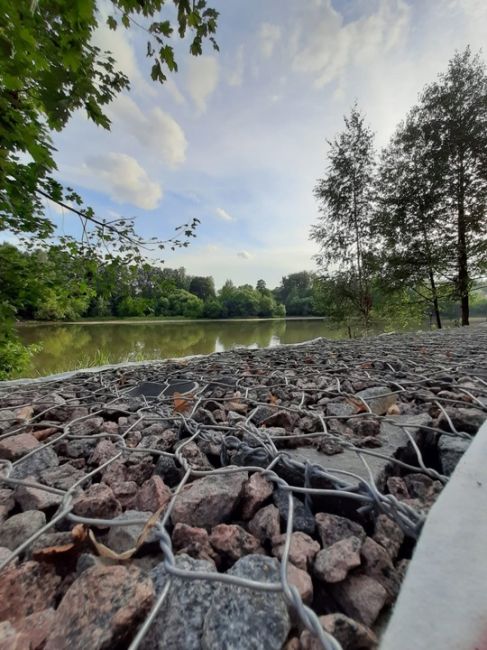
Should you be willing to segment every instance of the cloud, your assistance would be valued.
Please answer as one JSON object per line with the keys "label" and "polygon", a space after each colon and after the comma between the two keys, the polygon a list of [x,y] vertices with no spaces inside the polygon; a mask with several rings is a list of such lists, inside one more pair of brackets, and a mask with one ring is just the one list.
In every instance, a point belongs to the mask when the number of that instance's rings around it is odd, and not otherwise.
{"label": "cloud", "polygon": [[370,65],[376,57],[381,59],[403,41],[408,29],[410,20],[410,7],[402,0],[380,0],[377,10],[370,14],[345,23],[343,16],[333,8],[331,0],[324,0],[317,8],[310,5],[306,15],[301,22],[292,38],[295,49],[293,67],[295,71],[309,74],[315,77],[315,86],[320,87],[340,78],[348,67]]}
{"label": "cloud", "polygon": [[228,76],[227,81],[230,86],[239,86],[243,83],[244,67],[244,48],[242,44],[237,50],[234,64]]}
{"label": "cloud", "polygon": [[219,65],[216,57],[203,55],[198,57],[191,57],[188,64],[186,81],[188,91],[199,111],[204,112],[206,108],[208,99],[217,87],[219,76]]}
{"label": "cloud", "polygon": [[262,54],[265,58],[269,58],[272,54],[281,37],[281,28],[277,25],[265,22],[261,25],[259,33],[260,45],[260,49]]}
{"label": "cloud", "polygon": [[239,252],[238,251],[237,256],[243,259],[249,260],[252,259],[253,255],[247,251],[245,250],[243,250]]}
{"label": "cloud", "polygon": [[236,219],[235,218],[222,208],[216,208],[215,212],[218,217],[223,220],[228,221],[233,221]]}
{"label": "cloud", "polygon": [[124,130],[134,136],[139,143],[148,149],[151,150],[169,166],[175,168],[182,164],[186,158],[187,142],[184,131],[175,119],[158,107],[143,112],[132,98],[125,94],[117,97],[110,110],[111,116],[123,122]]}
{"label": "cloud", "polygon": [[144,168],[132,157],[125,153],[111,153],[95,155],[88,158],[83,166],[80,183],[106,193],[117,203],[129,203],[141,209],[151,210],[157,207],[162,197],[162,187],[156,182],[151,180]]}

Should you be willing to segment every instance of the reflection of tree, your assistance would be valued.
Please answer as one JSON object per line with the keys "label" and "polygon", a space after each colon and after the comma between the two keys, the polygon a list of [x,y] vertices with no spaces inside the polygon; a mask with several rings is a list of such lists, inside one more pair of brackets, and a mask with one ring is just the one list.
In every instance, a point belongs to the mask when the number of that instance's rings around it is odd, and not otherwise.
{"label": "reflection of tree", "polygon": [[216,348],[226,350],[239,346],[252,346],[266,347],[273,343],[295,343],[322,336],[334,339],[347,334],[327,325],[324,321],[228,321],[167,323],[163,322],[141,323],[66,325],[49,325],[22,327],[18,330],[25,344],[39,343],[44,347],[34,358],[34,367],[41,375],[95,363],[116,363],[128,360],[161,359],[180,356],[212,353]]}

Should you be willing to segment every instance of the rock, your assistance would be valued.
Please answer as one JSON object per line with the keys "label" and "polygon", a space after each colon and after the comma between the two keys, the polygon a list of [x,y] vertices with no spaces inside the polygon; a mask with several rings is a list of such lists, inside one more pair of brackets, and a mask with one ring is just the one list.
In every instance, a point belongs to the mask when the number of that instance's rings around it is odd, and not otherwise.
{"label": "rock", "polygon": [[460,459],[468,448],[471,442],[469,439],[445,435],[441,435],[438,442],[438,451],[443,474],[450,476],[454,470]]}
{"label": "rock", "polygon": [[[135,547],[138,539],[144,528],[145,523],[127,525],[110,527],[107,539],[107,546],[114,551],[118,553],[122,553]],[[128,510],[113,519],[114,522],[123,521],[127,521],[131,519],[145,519],[146,521],[152,516],[152,512],[142,512],[138,510]],[[147,536],[146,543],[156,542],[156,537],[154,531],[150,531]]]}
{"label": "rock", "polygon": [[180,454],[186,461],[189,467],[195,470],[207,471],[215,468],[209,463],[208,459],[195,442],[189,442],[180,447]]}
{"label": "rock", "polygon": [[183,475],[183,471],[182,468],[178,467],[173,457],[169,456],[161,455],[158,460],[155,469],[155,474],[161,476],[167,486],[174,487],[179,483]]}
{"label": "rock", "polygon": [[375,531],[373,537],[374,541],[381,545],[388,553],[392,560],[395,560],[398,554],[400,548],[404,540],[404,534],[398,524],[384,514],[380,514],[377,518],[375,524]]}
{"label": "rock", "polygon": [[278,508],[271,504],[259,510],[248,524],[249,531],[263,543],[268,541],[279,535],[281,531],[280,526],[280,517]]}
{"label": "rock", "polygon": [[38,448],[33,455],[23,459],[19,463],[15,465],[10,475],[11,478],[19,479],[23,479],[29,476],[38,476],[40,472],[46,469],[56,467],[59,465],[59,460],[56,453],[52,447]]}
{"label": "rock", "polygon": [[355,434],[361,437],[375,437],[379,435],[381,430],[380,421],[373,419],[369,417],[361,417],[363,418],[358,418],[351,421],[351,427]]}
{"label": "rock", "polygon": [[261,422],[260,426],[265,427],[283,427],[287,432],[292,432],[295,425],[299,419],[299,416],[289,411],[279,411],[274,413]]}
{"label": "rock", "polygon": [[44,643],[52,627],[55,617],[55,610],[52,608],[48,608],[30,615],[23,619],[16,622],[15,627],[18,632],[26,635],[30,643],[29,650],[40,650],[44,647]]}
{"label": "rock", "polygon": [[[290,629],[290,619],[283,595],[279,593],[258,591],[232,585],[218,584],[205,619],[202,641],[202,650],[214,650],[226,648],[237,648],[241,650],[254,650],[262,648],[269,650],[281,650]],[[276,560],[260,555],[248,555],[237,561],[226,574],[266,583],[279,582],[279,566]]]}
{"label": "rock", "polygon": [[[316,555],[320,550],[320,545],[308,535],[302,532],[292,532],[289,553],[289,561],[300,569],[305,570],[311,565]],[[286,533],[278,537],[273,539],[273,543],[272,554],[282,560],[286,538]]]}
{"label": "rock", "polygon": [[287,565],[287,579],[289,584],[297,588],[302,600],[306,604],[310,604],[313,599],[313,585],[311,577],[306,571],[299,568],[289,562]]}
{"label": "rock", "polygon": [[[343,650],[356,650],[358,647],[361,650],[371,650],[377,646],[378,642],[377,638],[373,632],[367,627],[348,617],[338,612],[318,617],[324,631],[332,635],[340,644]],[[301,650],[321,650],[321,645],[316,638],[312,636],[308,629],[302,632],[300,639]]]}
{"label": "rock", "polygon": [[[9,548],[2,546],[0,546],[0,564],[2,564],[9,558],[10,558],[12,552]],[[9,566],[14,566],[17,562],[17,558],[14,558],[9,564]]]}
{"label": "rock", "polygon": [[[471,434],[475,434],[486,419],[486,413],[477,409],[471,408],[462,408],[447,408],[446,411],[457,431]],[[452,431],[445,415],[442,411],[438,421],[438,427],[446,431]]]}
{"label": "rock", "polygon": [[184,487],[176,499],[171,515],[171,519],[174,524],[181,522],[196,526],[211,527],[223,522],[231,515],[239,501],[245,482],[248,478],[248,473],[242,471],[229,474],[216,474],[199,479]]}
{"label": "rock", "polygon": [[85,476],[84,472],[74,467],[69,463],[66,463],[58,467],[48,468],[39,472],[39,481],[48,486],[67,491],[68,490]]}
{"label": "rock", "polygon": [[125,481],[118,483],[114,483],[111,487],[114,495],[121,505],[123,509],[135,509],[138,491],[138,485],[133,481]]}
{"label": "rock", "polygon": [[69,427],[71,433],[78,436],[87,436],[91,435],[100,431],[104,423],[103,417],[98,416],[96,417],[92,417],[76,422]]}
{"label": "rock", "polygon": [[128,479],[128,469],[125,463],[122,459],[116,459],[107,466],[106,469],[102,470],[101,479],[106,485],[113,486],[114,484],[126,482],[133,479]]}
{"label": "rock", "polygon": [[387,486],[389,493],[393,495],[396,499],[401,500],[410,499],[410,495],[406,484],[404,480],[400,477],[392,476],[387,479]]}
{"label": "rock", "polygon": [[368,626],[373,625],[387,600],[387,593],[383,586],[376,580],[366,575],[349,575],[344,581],[331,586],[332,594],[335,599],[347,615],[355,619]]}
{"label": "rock", "polygon": [[0,440],[0,458],[7,460],[14,461],[22,457],[33,450],[41,446],[37,439],[30,433],[23,433],[15,435]]}
{"label": "rock", "polygon": [[347,537],[320,551],[317,555],[314,562],[314,574],[321,580],[328,583],[336,583],[345,579],[350,570],[361,564],[360,551],[362,541],[357,537]]}
{"label": "rock", "polygon": [[326,406],[326,412],[328,416],[341,417],[349,416],[355,414],[356,409],[351,403],[343,401],[338,402],[328,402]]}
{"label": "rock", "polygon": [[[294,509],[293,524],[293,531],[301,531],[311,536],[314,532],[316,527],[315,520],[312,514],[302,501],[293,496]],[[273,491],[273,497],[275,505],[277,506],[281,517],[287,522],[288,512],[288,492],[282,489],[278,489]]]}
{"label": "rock", "polygon": [[[216,583],[203,580],[190,580],[174,577],[165,600],[141,645],[141,650],[198,650],[202,648],[201,639],[205,618],[211,606],[213,596],[218,587]],[[182,570],[196,572],[216,572],[214,563],[204,560],[197,560],[185,555],[179,555],[175,557],[176,567]],[[158,596],[162,592],[169,576],[162,562],[150,572]]]}
{"label": "rock", "polygon": [[273,489],[273,484],[269,481],[259,472],[255,472],[244,485],[242,509],[242,516],[244,520],[251,519],[264,502],[272,495]]}
{"label": "rock", "polygon": [[362,560],[363,572],[367,575],[374,578],[383,586],[387,593],[389,603],[393,603],[399,592],[400,586],[400,578],[394,567],[390,556],[386,550],[379,544],[369,537],[367,537],[362,546],[360,553]]}
{"label": "rock", "polygon": [[14,515],[7,519],[2,525],[0,529],[0,545],[8,548],[13,551],[22,543],[39,530],[46,524],[46,515],[42,512],[30,510]]}
{"label": "rock", "polygon": [[385,415],[390,407],[396,404],[397,397],[396,394],[386,394],[391,393],[391,389],[387,386],[378,386],[376,387],[371,387],[357,393],[355,396],[365,401],[373,413],[377,415]]}
{"label": "rock", "polygon": [[138,462],[130,462],[130,457],[127,462],[126,475],[126,481],[134,481],[138,486],[142,486],[144,482],[151,478],[153,476],[155,467],[150,456],[148,456]]}
{"label": "rock", "polygon": [[16,416],[14,412],[10,410],[2,410],[0,413],[0,433],[6,431],[13,426],[16,420]]}
{"label": "rock", "polygon": [[0,574],[0,621],[8,620],[14,625],[18,621],[32,614],[54,606],[57,589],[61,580],[51,565],[28,561],[16,566],[10,566]]}
{"label": "rock", "polygon": [[408,492],[413,499],[419,499],[422,505],[429,509],[433,505],[443,488],[443,484],[439,481],[435,481],[430,477],[421,473],[413,473],[405,476],[404,481],[407,487]]}
{"label": "rock", "polygon": [[136,507],[138,510],[155,512],[167,505],[173,496],[171,490],[167,487],[159,476],[155,475],[143,483],[142,487],[139,489],[136,500]]}
{"label": "rock", "polygon": [[14,508],[15,504],[14,495],[14,491],[10,489],[4,488],[6,489],[0,488],[0,524],[6,518],[10,511]]}
{"label": "rock", "polygon": [[103,483],[98,484],[94,484],[73,502],[73,512],[81,517],[94,518],[111,519],[121,514],[122,510],[120,503],[115,497],[111,488]]}
{"label": "rock", "polygon": [[29,637],[24,633],[18,632],[9,621],[0,622],[0,650],[31,650],[31,645]]}
{"label": "rock", "polygon": [[90,464],[98,466],[102,465],[120,453],[120,449],[109,439],[102,439],[96,446],[88,461]]}
{"label": "rock", "polygon": [[240,526],[235,524],[228,525],[224,524],[220,524],[212,529],[209,539],[211,546],[225,559],[233,562],[246,555],[263,552],[259,540]]}
{"label": "rock", "polygon": [[[15,491],[15,499],[23,511],[30,510],[45,510],[59,505],[62,500],[61,496],[46,490],[19,485]],[[26,477],[26,480],[35,482],[35,477]]]}
{"label": "rock", "polygon": [[113,646],[126,647],[137,629],[137,625],[149,611],[154,598],[154,589],[150,579],[134,567],[112,566],[90,568],[82,573],[69,588],[56,611],[56,617],[45,646],[45,650],[63,650],[68,647],[72,650],[99,650]]}
{"label": "rock", "polygon": [[365,539],[366,533],[361,525],[349,519],[340,516],[327,513],[317,513],[315,517],[319,535],[321,539],[323,547],[327,547],[332,545],[341,540],[351,537],[356,537],[361,540]]}
{"label": "rock", "polygon": [[213,562],[219,559],[217,554],[213,549],[209,540],[209,534],[204,528],[192,527],[186,524],[178,523],[174,528],[172,536],[173,549],[175,553],[186,554],[193,558],[208,560]]}

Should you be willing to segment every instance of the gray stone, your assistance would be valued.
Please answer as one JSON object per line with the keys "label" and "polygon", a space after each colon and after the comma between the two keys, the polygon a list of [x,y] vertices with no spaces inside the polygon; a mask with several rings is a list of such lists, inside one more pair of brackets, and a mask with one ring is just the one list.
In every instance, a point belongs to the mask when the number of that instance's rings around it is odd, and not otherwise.
{"label": "gray stone", "polygon": [[[344,580],[350,570],[360,565],[361,561],[360,554],[361,540],[356,537],[348,537],[337,542],[329,547],[322,550],[317,554],[314,563],[314,572],[317,577],[323,581],[329,583],[336,583]],[[385,553],[386,551],[380,547]]]}
{"label": "gray stone", "polygon": [[[465,408],[447,408],[446,411],[456,429],[461,432],[472,434],[475,434],[486,419],[486,413],[477,409],[471,408]],[[452,430],[444,413],[441,413],[437,426],[446,431]]]}
{"label": "gray stone", "polygon": [[175,524],[179,522],[194,526],[211,527],[224,522],[231,514],[235,508],[243,491],[244,484],[248,478],[248,472],[241,471],[229,474],[217,474],[200,479],[184,487],[177,497],[175,501],[171,516],[172,522]]}
{"label": "gray stone", "polygon": [[44,513],[39,511],[25,511],[25,512],[14,515],[5,521],[0,528],[0,546],[6,547],[13,550],[41,528],[46,524],[46,517]]}
{"label": "gray stone", "polygon": [[[206,616],[201,646],[203,650],[227,650],[231,648],[241,650],[281,650],[290,630],[290,620],[283,594],[258,591],[232,585],[220,584],[214,593],[209,611]],[[226,574],[266,583],[279,582],[279,564],[276,560],[260,555],[249,555],[241,558]]]}
{"label": "gray stone", "polygon": [[460,459],[468,448],[471,442],[469,439],[446,435],[441,435],[438,442],[438,450],[443,473],[448,476],[451,475]]}
{"label": "gray stone", "polygon": [[74,484],[85,476],[84,472],[74,467],[70,463],[66,463],[58,467],[42,470],[39,474],[39,481],[48,486],[63,490],[69,490]]}
{"label": "gray stone", "polygon": [[[303,502],[296,497],[293,496],[294,507],[293,526],[293,531],[301,531],[309,535],[313,535],[316,525],[313,515]],[[275,504],[278,508],[281,517],[287,522],[288,516],[288,509],[289,505],[288,498],[288,492],[281,489],[276,489],[273,494],[273,499]]]}
{"label": "gray stone", "polygon": [[155,469],[155,474],[159,475],[164,481],[164,483],[170,487],[175,487],[180,481],[184,473],[183,469],[176,465],[176,462],[173,457],[161,455],[158,460]]}
{"label": "gray stone", "polygon": [[[107,539],[107,546],[114,551],[118,553],[122,553],[135,547],[138,539],[146,523],[144,523],[119,526],[117,525],[110,527]],[[146,512],[135,510],[128,510],[113,519],[113,522],[126,521],[133,519],[143,519],[147,520],[154,514],[151,512]],[[148,532],[145,543],[151,543],[157,540],[154,529]]]}
{"label": "gray stone", "polygon": [[347,615],[352,618],[355,619],[368,626],[373,625],[387,600],[387,593],[383,586],[375,579],[366,575],[349,575],[345,581],[330,586],[331,591],[333,596]]}
{"label": "gray stone", "polygon": [[366,536],[364,528],[358,523],[344,517],[327,513],[317,513],[315,517],[323,547],[329,547],[342,540],[351,537],[356,537],[363,541]]}
{"label": "gray stone", "polygon": [[52,447],[44,447],[46,448],[36,450],[32,455],[27,458],[23,459],[17,464],[14,467],[9,477],[17,479],[23,479],[29,476],[38,476],[40,472],[46,469],[56,467],[59,465],[59,460],[56,453]]}
{"label": "gray stone", "polygon": [[[171,579],[171,584],[169,591],[155,620],[140,646],[141,650],[200,650],[204,622],[212,601],[212,597],[217,589],[217,583],[203,580],[187,580],[175,577]],[[215,566],[211,561],[194,559],[184,554],[175,557],[176,568],[196,572],[216,572]],[[150,574],[158,597],[165,586],[168,579],[168,574],[162,562]]]}

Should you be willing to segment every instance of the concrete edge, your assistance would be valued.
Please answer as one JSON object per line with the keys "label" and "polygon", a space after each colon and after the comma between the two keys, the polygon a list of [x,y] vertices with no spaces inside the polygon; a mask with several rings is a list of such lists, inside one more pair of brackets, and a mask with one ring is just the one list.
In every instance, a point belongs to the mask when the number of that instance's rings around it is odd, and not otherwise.
{"label": "concrete edge", "polygon": [[487,574],[487,420],[479,430],[451,476],[450,480],[429,513],[409,566],[389,623],[380,646],[380,650],[470,650],[487,650],[487,600],[486,596]]}

